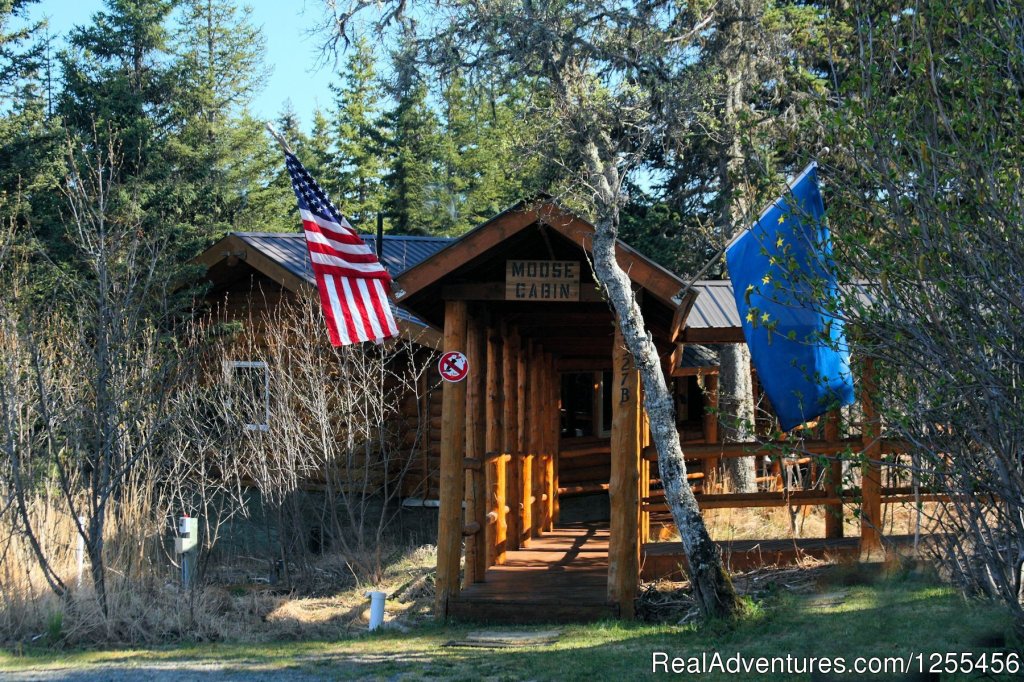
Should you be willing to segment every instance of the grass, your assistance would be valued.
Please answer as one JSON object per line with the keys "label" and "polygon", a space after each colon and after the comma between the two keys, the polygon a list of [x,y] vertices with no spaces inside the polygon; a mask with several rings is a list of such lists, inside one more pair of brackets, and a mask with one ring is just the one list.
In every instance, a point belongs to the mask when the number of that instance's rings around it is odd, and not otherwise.
{"label": "grass", "polygon": [[[140,674],[148,670],[211,669],[249,675],[270,674],[275,678],[387,679],[504,680],[585,679],[592,682],[650,676],[653,651],[684,657],[719,651],[724,657],[739,652],[746,656],[891,656],[921,652],[979,652],[1012,649],[1012,624],[1006,613],[992,604],[965,601],[948,588],[919,577],[903,577],[874,581],[839,573],[809,594],[789,594],[782,586],[767,596],[745,621],[730,629],[721,624],[683,626],[611,622],[563,627],[561,640],[552,645],[527,649],[480,649],[443,647],[445,643],[480,627],[463,624],[420,626],[408,633],[382,632],[340,641],[275,642],[258,644],[212,644],[111,651],[26,651],[22,655],[0,654],[0,673],[55,667],[97,672],[114,668]],[[744,679],[711,674],[700,679]],[[780,675],[755,679],[795,679]]]}

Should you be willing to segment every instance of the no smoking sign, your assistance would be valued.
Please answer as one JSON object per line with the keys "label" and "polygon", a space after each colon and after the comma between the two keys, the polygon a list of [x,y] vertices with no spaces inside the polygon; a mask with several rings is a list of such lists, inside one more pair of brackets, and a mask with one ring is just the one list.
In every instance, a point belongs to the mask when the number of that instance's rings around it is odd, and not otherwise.
{"label": "no smoking sign", "polygon": [[439,370],[442,378],[447,381],[452,382],[459,382],[465,379],[469,370],[469,364],[467,358],[463,353],[456,351],[449,351],[442,355],[439,362]]}

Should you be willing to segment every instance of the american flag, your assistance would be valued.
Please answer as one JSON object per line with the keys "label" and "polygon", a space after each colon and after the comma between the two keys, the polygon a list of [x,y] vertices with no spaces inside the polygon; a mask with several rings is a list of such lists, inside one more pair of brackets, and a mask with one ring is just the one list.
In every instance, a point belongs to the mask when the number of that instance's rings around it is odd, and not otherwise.
{"label": "american flag", "polygon": [[294,155],[286,152],[286,163],[297,199],[308,250],[332,344],[338,346],[372,340],[379,342],[399,334],[387,297],[387,291],[391,278],[376,256],[336,208]]}

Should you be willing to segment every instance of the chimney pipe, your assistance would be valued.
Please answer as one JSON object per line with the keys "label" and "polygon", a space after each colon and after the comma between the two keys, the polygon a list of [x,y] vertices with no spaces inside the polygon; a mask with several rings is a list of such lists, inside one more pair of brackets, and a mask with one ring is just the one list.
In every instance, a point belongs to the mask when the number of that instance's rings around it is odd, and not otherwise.
{"label": "chimney pipe", "polygon": [[378,212],[377,215],[376,251],[378,260],[382,260],[383,250],[383,239],[384,217],[382,212]]}

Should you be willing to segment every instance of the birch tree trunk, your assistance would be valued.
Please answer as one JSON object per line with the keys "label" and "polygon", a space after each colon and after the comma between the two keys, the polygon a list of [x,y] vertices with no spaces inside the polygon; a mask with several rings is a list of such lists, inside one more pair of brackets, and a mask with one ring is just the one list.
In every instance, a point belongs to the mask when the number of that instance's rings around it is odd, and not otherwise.
{"label": "birch tree trunk", "polygon": [[[744,343],[722,344],[720,355],[718,403],[723,441],[727,443],[747,442],[753,439],[754,409],[749,348]],[[741,493],[756,492],[756,459],[752,457],[726,458],[724,463],[726,476],[732,491]]]}
{"label": "birch tree trunk", "polygon": [[620,176],[616,164],[602,158],[596,143],[591,140],[585,143],[585,158],[596,205],[595,233],[592,252],[596,274],[606,291],[619,323],[624,341],[640,373],[644,391],[644,406],[648,415],[653,440],[657,449],[660,474],[668,504],[680,535],[689,566],[690,579],[695,598],[705,616],[730,617],[738,611],[739,603],[732,581],[723,564],[719,547],[710,537],[687,479],[685,463],[677,429],[674,401],[667,385],[656,347],[644,327],[641,311],[632,292],[630,279],[616,261],[615,244],[619,227]]}

